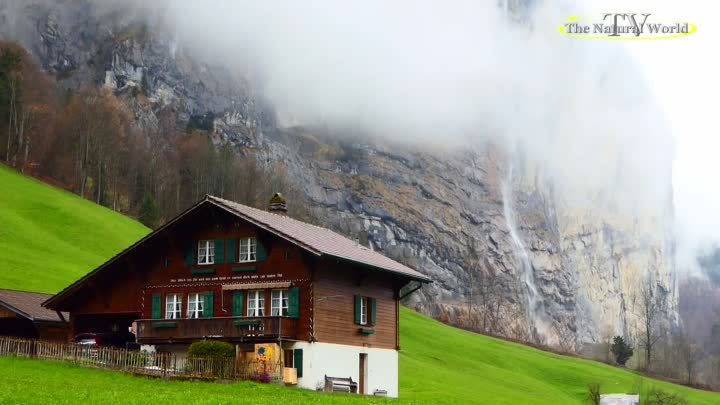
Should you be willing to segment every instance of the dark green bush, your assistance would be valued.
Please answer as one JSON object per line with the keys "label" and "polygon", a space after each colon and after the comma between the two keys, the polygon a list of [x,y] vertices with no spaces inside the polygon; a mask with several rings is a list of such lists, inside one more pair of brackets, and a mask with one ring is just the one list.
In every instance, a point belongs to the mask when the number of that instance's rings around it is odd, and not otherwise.
{"label": "dark green bush", "polygon": [[234,346],[226,342],[214,341],[198,341],[200,342],[195,342],[190,345],[188,353],[190,357],[235,357],[235,350]]}
{"label": "dark green bush", "polygon": [[633,348],[627,343],[623,337],[619,336],[615,336],[613,339],[613,343],[611,347],[611,352],[615,355],[617,364],[624,367],[627,361],[633,356],[634,352]]}

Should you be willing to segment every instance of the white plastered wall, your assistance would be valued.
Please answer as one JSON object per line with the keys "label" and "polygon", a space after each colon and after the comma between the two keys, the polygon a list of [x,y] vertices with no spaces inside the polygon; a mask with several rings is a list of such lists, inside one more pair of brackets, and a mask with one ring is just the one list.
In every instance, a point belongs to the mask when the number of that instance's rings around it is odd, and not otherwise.
{"label": "white plastered wall", "polygon": [[365,394],[372,395],[375,390],[386,390],[388,397],[398,397],[398,352],[394,350],[325,343],[294,342],[292,349],[303,349],[303,377],[298,379],[298,385],[303,388],[314,389],[324,386],[324,375],[335,377],[351,377],[354,382],[359,383],[359,355],[363,353],[367,354],[367,376]]}

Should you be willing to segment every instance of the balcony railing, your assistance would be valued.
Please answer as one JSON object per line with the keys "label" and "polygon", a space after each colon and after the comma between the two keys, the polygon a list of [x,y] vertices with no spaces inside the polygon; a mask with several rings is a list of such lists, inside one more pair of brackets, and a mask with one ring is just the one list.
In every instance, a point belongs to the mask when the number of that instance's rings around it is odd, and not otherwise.
{"label": "balcony railing", "polygon": [[297,320],[285,317],[219,317],[217,318],[183,319],[142,319],[137,321],[137,338],[139,343],[150,343],[163,341],[172,342],[194,341],[200,339],[220,339],[230,341],[253,341],[277,338],[297,338]]}

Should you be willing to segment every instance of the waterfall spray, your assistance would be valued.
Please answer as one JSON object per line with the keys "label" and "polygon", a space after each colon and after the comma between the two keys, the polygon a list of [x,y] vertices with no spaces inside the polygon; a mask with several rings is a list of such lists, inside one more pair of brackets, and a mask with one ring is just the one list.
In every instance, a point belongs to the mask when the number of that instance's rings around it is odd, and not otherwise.
{"label": "waterfall spray", "polygon": [[514,252],[520,260],[521,266],[521,278],[527,291],[527,303],[526,308],[529,327],[533,335],[546,336],[549,325],[544,307],[536,286],[533,268],[527,251],[518,233],[512,203],[512,189],[513,167],[511,162],[508,169],[506,178],[501,183],[501,190],[503,202],[503,211],[507,226],[514,244]]}

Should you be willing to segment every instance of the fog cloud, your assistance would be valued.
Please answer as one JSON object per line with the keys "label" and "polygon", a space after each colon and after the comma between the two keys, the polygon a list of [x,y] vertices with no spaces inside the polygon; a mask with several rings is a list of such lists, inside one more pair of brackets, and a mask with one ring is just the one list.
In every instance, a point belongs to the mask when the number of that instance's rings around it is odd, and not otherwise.
{"label": "fog cloud", "polygon": [[272,101],[285,125],[305,124],[352,125],[398,140],[455,146],[471,144],[487,137],[498,137],[512,146],[521,145],[530,158],[561,183],[581,187],[581,193],[569,193],[569,197],[605,196],[640,208],[669,204],[672,149],[670,135],[652,97],[631,59],[619,43],[608,41],[576,41],[557,34],[556,28],[578,9],[556,2],[531,2],[505,8],[494,1],[461,1],[440,3],[433,1],[381,1],[345,2],[321,1],[233,1],[206,3],[191,1],[170,2],[166,6],[177,22],[178,40],[184,45],[202,50],[211,58],[252,74],[262,85],[264,95]]}

